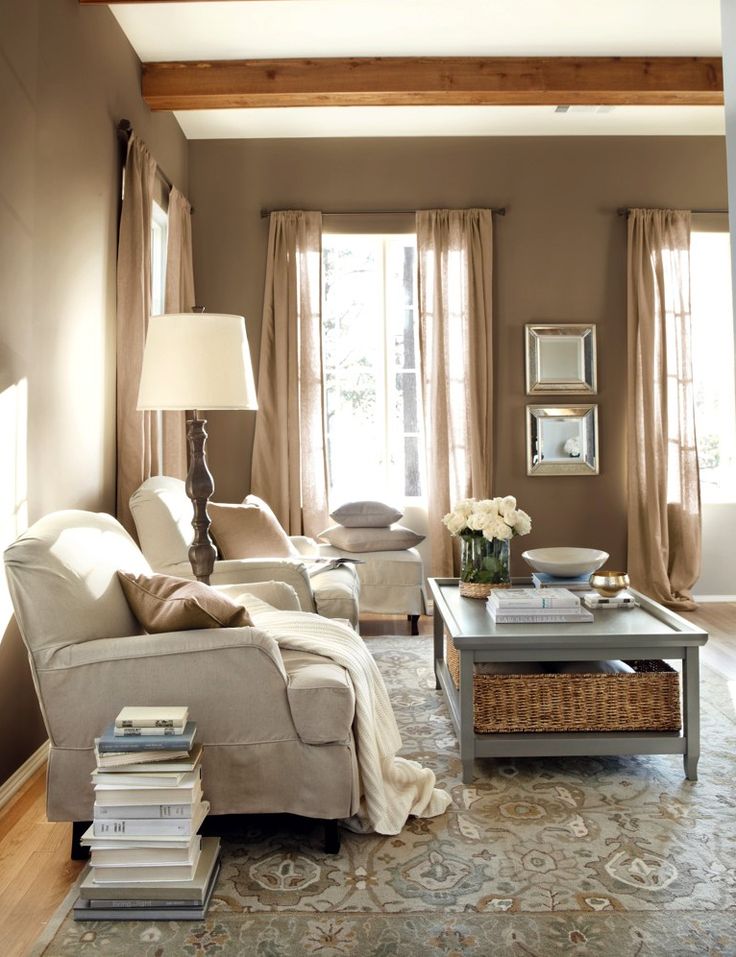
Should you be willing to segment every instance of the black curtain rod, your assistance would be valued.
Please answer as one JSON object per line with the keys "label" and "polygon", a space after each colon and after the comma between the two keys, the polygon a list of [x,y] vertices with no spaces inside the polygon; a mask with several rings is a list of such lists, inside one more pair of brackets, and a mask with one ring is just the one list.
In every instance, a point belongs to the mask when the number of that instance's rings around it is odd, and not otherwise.
{"label": "black curtain rod", "polygon": [[[703,208],[698,209],[691,209],[690,212],[697,214],[727,214],[729,209]],[[618,216],[627,216],[632,208],[643,208],[641,207],[621,207],[616,210]]]}
{"label": "black curtain rod", "polygon": [[[336,216],[363,215],[415,214],[418,210],[414,209],[384,209],[362,210],[324,210],[313,210],[324,214],[323,215]],[[296,207],[291,207],[287,208],[262,208],[260,212],[261,218],[267,218],[271,213],[280,212],[286,212],[296,209]],[[505,206],[504,207],[491,208],[491,212],[496,215],[505,216],[507,211]],[[310,211],[301,209],[299,211]]]}

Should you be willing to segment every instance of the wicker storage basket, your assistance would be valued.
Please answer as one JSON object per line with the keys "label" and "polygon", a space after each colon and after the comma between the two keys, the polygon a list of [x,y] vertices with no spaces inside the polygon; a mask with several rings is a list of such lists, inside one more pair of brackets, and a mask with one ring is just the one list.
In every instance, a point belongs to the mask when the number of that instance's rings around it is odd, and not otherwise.
{"label": "wicker storage basket", "polygon": [[[474,725],[477,733],[604,731],[678,731],[681,727],[679,674],[663,661],[628,661],[635,674],[592,674],[474,675]],[[445,650],[447,665],[455,686],[459,687],[459,655],[451,639],[446,637]]]}

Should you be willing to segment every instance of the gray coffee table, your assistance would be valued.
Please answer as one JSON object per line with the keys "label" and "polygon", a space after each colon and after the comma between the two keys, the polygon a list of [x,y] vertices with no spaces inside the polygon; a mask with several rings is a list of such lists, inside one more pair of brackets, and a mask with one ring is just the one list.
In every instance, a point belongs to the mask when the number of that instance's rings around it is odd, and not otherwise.
{"label": "gray coffee table", "polygon": [[[460,597],[457,579],[428,579],[434,603],[434,650],[436,687],[443,690],[459,741],[464,783],[472,782],[476,757],[666,754],[683,754],[686,778],[696,781],[699,752],[699,647],[707,642],[708,634],[645,596],[633,591],[641,606],[634,609],[596,611],[592,623],[495,625],[487,614],[484,601]],[[473,715],[473,675],[475,662],[582,660],[607,660],[612,659],[682,659],[683,731],[675,732],[475,733]],[[444,658],[444,631],[451,635],[460,657],[460,688],[456,690]]]}

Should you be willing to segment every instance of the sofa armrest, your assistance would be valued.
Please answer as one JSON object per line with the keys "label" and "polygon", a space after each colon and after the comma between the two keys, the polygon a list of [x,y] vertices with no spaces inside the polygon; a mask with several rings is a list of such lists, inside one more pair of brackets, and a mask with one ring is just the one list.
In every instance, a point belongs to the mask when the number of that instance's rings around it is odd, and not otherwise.
{"label": "sofa armrest", "polygon": [[[213,586],[274,581],[280,581],[289,585],[296,591],[302,611],[312,612],[316,610],[309,578],[305,564],[298,559],[275,559],[233,559],[216,561],[210,581]],[[193,577],[189,562],[178,564],[167,569],[167,573],[189,578]]]}
{"label": "sofa armrest", "polygon": [[317,542],[312,538],[305,536],[290,536],[290,540],[302,556],[309,558],[315,558],[319,557],[319,547]]}
{"label": "sofa armrest", "polygon": [[318,745],[346,741],[350,736],[355,710],[355,696],[353,686],[347,671],[336,663],[312,654],[292,654],[288,656],[286,663],[288,678],[287,694],[293,721],[300,739],[306,744]]}
{"label": "sofa armrest", "polygon": [[43,700],[53,746],[74,749],[91,748],[94,739],[125,705],[187,705],[198,728],[198,740],[205,744],[235,744],[292,739],[296,736],[286,693],[287,678],[279,648],[269,634],[254,627],[204,630],[92,640],[58,648],[37,671],[40,695]]}
{"label": "sofa armrest", "polygon": [[247,596],[255,597],[279,610],[286,611],[301,611],[301,606],[296,591],[291,585],[281,581],[267,581],[213,586],[218,590],[233,600],[247,607]]}

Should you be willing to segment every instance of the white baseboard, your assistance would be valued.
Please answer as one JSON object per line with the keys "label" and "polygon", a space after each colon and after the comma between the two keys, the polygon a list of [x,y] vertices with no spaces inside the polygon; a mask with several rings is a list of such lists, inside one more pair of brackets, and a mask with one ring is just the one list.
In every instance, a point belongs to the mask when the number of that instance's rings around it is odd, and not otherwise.
{"label": "white baseboard", "polygon": [[0,787],[0,809],[10,802],[28,781],[48,759],[49,742],[45,741]]}
{"label": "white baseboard", "polygon": [[698,603],[736,603],[736,595],[700,595],[694,594],[693,597],[694,601]]}

